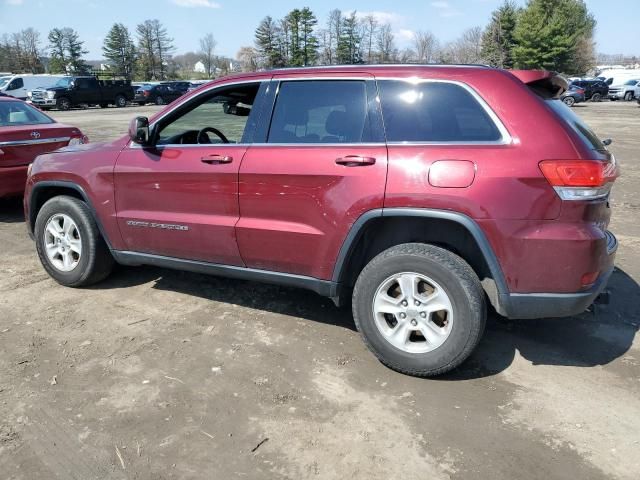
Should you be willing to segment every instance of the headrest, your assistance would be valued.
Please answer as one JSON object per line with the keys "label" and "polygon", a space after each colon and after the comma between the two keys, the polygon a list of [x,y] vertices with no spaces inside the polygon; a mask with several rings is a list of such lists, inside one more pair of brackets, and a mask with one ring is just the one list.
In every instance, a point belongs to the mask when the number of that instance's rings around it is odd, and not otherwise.
{"label": "headrest", "polygon": [[326,132],[332,135],[345,136],[347,135],[349,129],[348,126],[348,116],[346,112],[337,110],[333,110],[327,118],[325,128]]}

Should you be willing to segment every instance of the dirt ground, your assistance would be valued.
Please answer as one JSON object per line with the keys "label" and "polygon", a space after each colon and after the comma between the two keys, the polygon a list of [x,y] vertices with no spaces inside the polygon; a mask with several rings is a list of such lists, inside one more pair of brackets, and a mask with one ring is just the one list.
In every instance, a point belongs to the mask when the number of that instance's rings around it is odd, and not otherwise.
{"label": "dirt ground", "polygon": [[[479,349],[460,369],[446,376],[426,381],[397,374],[378,363],[361,342],[348,312],[336,309],[329,300],[299,290],[151,268],[121,268],[104,283],[85,290],[60,287],[42,269],[26,233],[19,201],[0,201],[0,373],[0,477],[12,479],[265,479],[274,478],[369,479],[637,479],[640,471],[640,344],[636,335],[640,321],[640,191],[640,109],[635,103],[587,104],[574,108],[603,136],[615,139],[611,148],[622,165],[623,176],[614,187],[612,229],[621,241],[615,272],[610,283],[611,304],[569,319],[514,321],[491,317]],[[132,115],[154,112],[158,107],[53,112],[54,117],[81,127],[94,142],[123,134]]]}

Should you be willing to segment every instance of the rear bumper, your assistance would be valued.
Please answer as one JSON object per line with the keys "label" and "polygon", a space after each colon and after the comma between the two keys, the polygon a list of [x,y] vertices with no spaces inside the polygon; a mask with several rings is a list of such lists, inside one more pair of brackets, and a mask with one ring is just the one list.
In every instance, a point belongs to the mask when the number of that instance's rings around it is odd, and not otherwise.
{"label": "rear bumper", "polygon": [[585,311],[605,288],[614,268],[615,255],[618,243],[616,238],[611,232],[607,232],[607,258],[602,271],[595,284],[589,288],[575,293],[533,293],[529,294],[521,293],[498,294],[498,305],[494,305],[499,314],[512,319],[523,319],[567,317],[579,314]]}
{"label": "rear bumper", "polygon": [[24,166],[0,168],[0,197],[21,196],[24,192],[26,179],[27,177],[27,167],[25,164]]}

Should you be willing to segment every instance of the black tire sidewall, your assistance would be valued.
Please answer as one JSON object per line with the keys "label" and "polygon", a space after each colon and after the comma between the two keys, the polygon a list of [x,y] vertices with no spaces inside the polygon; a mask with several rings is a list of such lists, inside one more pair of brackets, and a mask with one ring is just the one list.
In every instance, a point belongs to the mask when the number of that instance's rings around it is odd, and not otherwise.
{"label": "black tire sidewall", "polygon": [[[462,272],[449,262],[443,263],[429,256],[412,254],[389,255],[380,261],[373,261],[363,271],[357,282],[353,300],[353,312],[357,327],[368,345],[382,362],[395,369],[409,374],[429,375],[449,370],[464,360],[475,346],[484,328],[485,314],[484,298],[478,290],[479,283],[473,286],[465,277],[468,273]],[[453,320],[452,331],[447,339],[441,346],[430,352],[420,354],[404,352],[391,345],[382,335],[376,325],[372,310],[373,298],[379,286],[389,277],[400,272],[413,272],[425,275],[437,282],[447,293],[453,306]],[[447,254],[454,255],[449,252],[439,249]]]}
{"label": "black tire sidewall", "polygon": [[120,95],[118,95],[115,99],[115,103],[116,107],[122,108],[122,107],[126,106],[126,99],[124,96]]}
{"label": "black tire sidewall", "polygon": [[[61,196],[49,200],[40,210],[36,219],[34,231],[37,253],[44,268],[58,283],[68,286],[77,286],[86,282],[95,267],[96,259],[96,244],[99,239],[99,234],[95,223],[80,200],[70,197]],[[57,269],[50,261],[45,252],[44,245],[44,230],[49,219],[56,214],[66,214],[76,223],[81,238],[82,252],[78,265],[71,272],[63,272]]]}
{"label": "black tire sidewall", "polygon": [[161,96],[157,96],[155,101],[156,105],[164,105],[164,101],[162,97]]}

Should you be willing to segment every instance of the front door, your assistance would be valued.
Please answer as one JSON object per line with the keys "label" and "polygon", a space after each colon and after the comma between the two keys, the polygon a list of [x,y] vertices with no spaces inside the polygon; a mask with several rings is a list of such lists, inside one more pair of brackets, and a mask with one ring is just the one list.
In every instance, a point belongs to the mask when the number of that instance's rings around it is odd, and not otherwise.
{"label": "front door", "polygon": [[237,246],[234,228],[239,217],[238,198],[238,169],[247,149],[246,138],[253,105],[260,87],[260,82],[218,87],[204,92],[162,117],[152,125],[152,146],[142,147],[132,144],[125,148],[118,158],[115,170],[115,192],[118,223],[127,247],[131,251],[232,265],[243,265]]}
{"label": "front door", "polygon": [[240,206],[241,216],[236,232],[243,260],[248,267],[277,271],[325,279],[331,279],[336,258],[349,229],[360,215],[369,210],[382,208],[387,170],[387,151],[383,139],[374,83],[370,76],[359,74],[336,79],[328,75],[289,79],[285,76],[275,76],[270,92],[276,96],[269,129],[264,132],[264,143],[251,145],[240,168]]}

